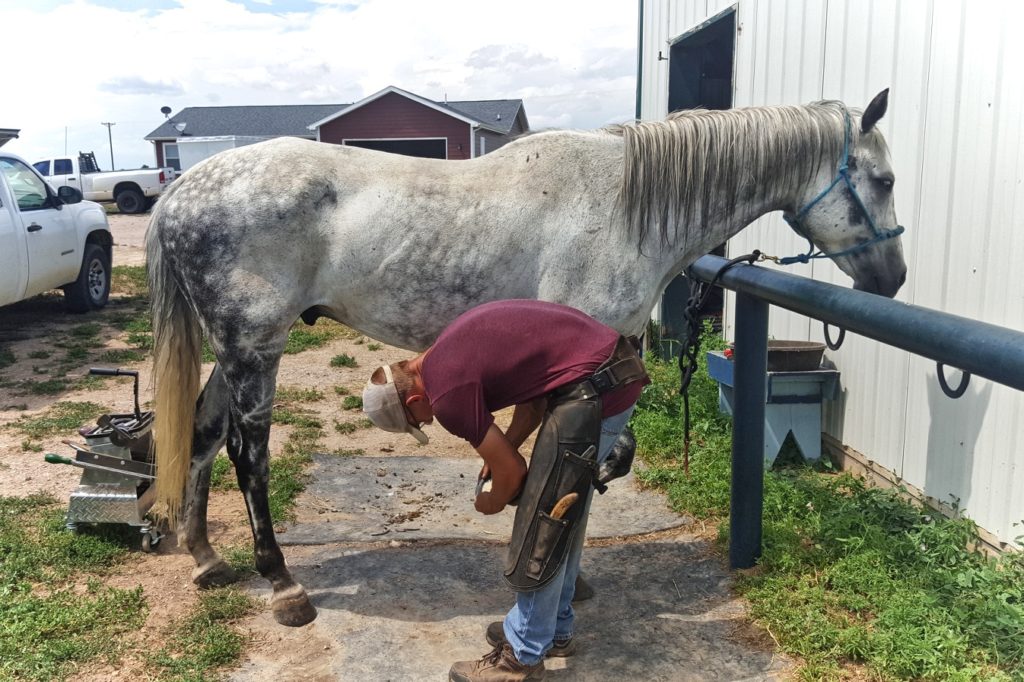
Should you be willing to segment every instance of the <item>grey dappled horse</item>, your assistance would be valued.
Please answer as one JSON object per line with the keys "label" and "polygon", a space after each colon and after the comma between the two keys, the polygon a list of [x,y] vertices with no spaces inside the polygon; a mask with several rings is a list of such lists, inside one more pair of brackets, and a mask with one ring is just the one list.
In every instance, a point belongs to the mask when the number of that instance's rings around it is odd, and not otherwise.
{"label": "grey dappled horse", "polygon": [[[279,139],[218,154],[185,173],[160,199],[147,236],[154,330],[158,496],[174,522],[185,494],[185,538],[197,565],[192,578],[201,587],[233,581],[232,571],[209,545],[206,526],[207,492],[213,456],[225,442],[246,500],[254,536],[256,567],[273,584],[272,608],[277,621],[297,627],[317,616],[304,590],[290,575],[272,529],[267,497],[269,435],[277,369],[290,328],[298,318],[330,317],[382,342],[421,351],[459,314],[486,301],[515,298],[540,299],[574,306],[627,335],[641,332],[660,292],[681,269],[765,213],[781,210],[800,222],[794,227],[834,260],[860,289],[893,297],[904,280],[906,268],[896,226],[888,149],[875,124],[888,106],[884,91],[860,114],[835,101],[798,106],[679,112],[662,121],[616,126],[591,132],[548,131],[524,137],[470,162],[429,160],[293,139]],[[206,335],[219,363],[199,396],[201,334]],[[846,166],[848,181],[840,184],[836,168]]]}

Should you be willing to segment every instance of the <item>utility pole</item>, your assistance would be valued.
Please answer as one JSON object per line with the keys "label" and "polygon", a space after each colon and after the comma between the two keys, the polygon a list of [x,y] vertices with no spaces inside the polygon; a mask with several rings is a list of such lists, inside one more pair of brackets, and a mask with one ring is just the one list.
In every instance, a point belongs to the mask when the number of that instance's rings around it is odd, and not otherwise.
{"label": "utility pole", "polygon": [[102,122],[100,123],[108,128],[108,138],[110,147],[111,167],[111,171],[116,170],[114,166],[114,161],[111,130],[112,126],[116,124],[116,122]]}

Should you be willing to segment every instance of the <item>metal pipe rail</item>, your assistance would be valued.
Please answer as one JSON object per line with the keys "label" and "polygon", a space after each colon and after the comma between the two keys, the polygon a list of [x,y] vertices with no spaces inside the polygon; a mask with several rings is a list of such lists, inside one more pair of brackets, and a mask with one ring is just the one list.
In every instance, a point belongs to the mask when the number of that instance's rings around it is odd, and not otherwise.
{"label": "metal pipe rail", "polygon": [[[752,265],[740,264],[729,269],[719,280],[719,285],[737,292],[735,391],[737,403],[734,411],[730,557],[732,568],[752,567],[761,551],[763,471],[763,429],[767,372],[768,304],[773,304],[881,342],[1020,390],[1024,392],[1024,332],[1010,329]],[[688,270],[690,276],[709,283],[728,260],[710,255],[698,259]]]}

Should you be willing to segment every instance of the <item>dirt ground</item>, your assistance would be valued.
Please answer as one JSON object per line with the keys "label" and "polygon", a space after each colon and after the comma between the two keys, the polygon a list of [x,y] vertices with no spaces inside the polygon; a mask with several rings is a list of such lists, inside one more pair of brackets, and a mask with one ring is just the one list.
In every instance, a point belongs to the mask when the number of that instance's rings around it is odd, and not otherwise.
{"label": "dirt ground", "polygon": [[[24,496],[42,491],[65,502],[80,480],[80,468],[45,463],[42,456],[49,451],[70,457],[74,453],[62,440],[81,440],[73,430],[35,441],[41,452],[27,447],[26,436],[15,425],[20,420],[36,417],[58,402],[92,402],[119,413],[132,410],[132,389],[130,378],[105,379],[86,386],[75,386],[91,366],[104,365],[97,359],[107,350],[128,348],[127,335],[112,324],[119,316],[139,309],[115,295],[104,310],[80,316],[65,312],[60,295],[52,293],[0,309],[0,346],[14,355],[14,363],[0,370],[0,496]],[[367,456],[382,457],[396,452],[400,436],[365,427],[348,434],[339,433],[330,425],[362,420],[360,410],[344,410],[333,387],[342,386],[358,396],[372,368],[407,357],[409,352],[381,344],[364,339],[339,339],[315,349],[283,357],[277,387],[316,388],[326,396],[322,401],[302,404],[316,413],[324,424],[324,450],[361,449]],[[145,626],[136,635],[144,650],[157,650],[170,621],[187,613],[195,603],[197,592],[191,581],[192,559],[172,535],[161,542],[153,554],[137,553],[108,580],[117,587],[142,586],[150,609]],[[54,394],[38,395],[18,388],[25,382],[39,381],[51,375],[63,350],[54,343],[86,323],[100,323],[99,345],[66,373],[71,386]],[[237,492],[212,493],[209,518],[210,537],[215,546],[223,548],[251,542],[242,496]],[[110,222],[114,238],[113,265],[144,265],[144,239],[148,216],[110,215]],[[429,454],[452,457],[477,457],[468,445],[434,425],[424,427],[431,439]],[[128,660],[115,667],[101,666],[76,676],[78,680],[133,680],[143,678],[141,662]],[[293,660],[305,660],[323,652],[324,642],[290,639],[280,653]],[[274,651],[274,642],[281,639],[280,629],[260,627],[267,619],[253,618],[246,627],[263,652]],[[149,359],[118,365],[140,372],[140,400],[144,405],[151,399]],[[276,425],[272,429],[271,452],[279,452],[289,433],[288,426]],[[331,367],[330,359],[343,353],[356,359],[357,367]],[[511,413],[498,414],[498,423],[507,423]],[[402,438],[400,448],[409,455],[407,437]],[[300,548],[289,548],[289,556],[304,551]],[[207,374],[213,365],[204,365]]]}

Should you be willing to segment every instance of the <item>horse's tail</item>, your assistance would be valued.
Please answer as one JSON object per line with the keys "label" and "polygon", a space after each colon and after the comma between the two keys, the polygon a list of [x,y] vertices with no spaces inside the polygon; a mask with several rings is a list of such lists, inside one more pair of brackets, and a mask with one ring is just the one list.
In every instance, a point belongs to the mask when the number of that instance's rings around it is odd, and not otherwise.
{"label": "horse's tail", "polygon": [[156,503],[172,528],[176,527],[191,459],[196,400],[199,392],[202,334],[198,319],[163,255],[160,239],[160,212],[158,206],[147,234],[146,244],[152,315],[155,395],[154,439],[156,450]]}

